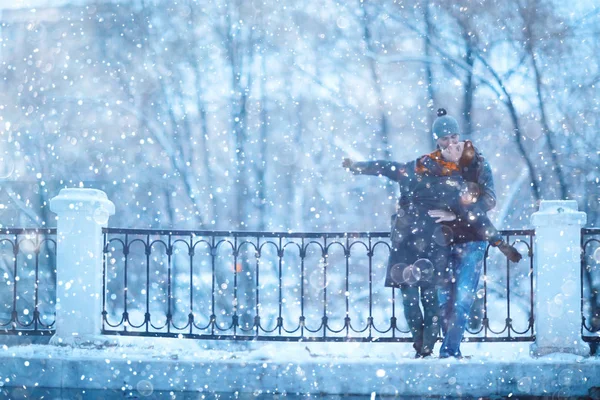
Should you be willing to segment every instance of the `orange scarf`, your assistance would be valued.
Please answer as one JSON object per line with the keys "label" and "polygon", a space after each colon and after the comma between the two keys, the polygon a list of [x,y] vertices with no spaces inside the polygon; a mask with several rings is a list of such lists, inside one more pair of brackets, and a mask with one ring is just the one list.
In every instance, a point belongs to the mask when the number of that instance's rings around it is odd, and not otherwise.
{"label": "orange scarf", "polygon": [[443,160],[440,149],[433,152],[420,158],[416,164],[415,173],[422,174],[429,171],[421,162],[425,157],[428,157],[437,163],[442,167],[442,176],[448,176],[455,172],[460,171],[459,167],[457,164]]}

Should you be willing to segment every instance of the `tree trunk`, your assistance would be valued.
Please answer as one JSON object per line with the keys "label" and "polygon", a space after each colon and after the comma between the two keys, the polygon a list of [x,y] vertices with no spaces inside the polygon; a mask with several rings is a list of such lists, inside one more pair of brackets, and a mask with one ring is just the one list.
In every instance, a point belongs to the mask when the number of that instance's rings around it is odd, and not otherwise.
{"label": "tree trunk", "polygon": [[247,229],[247,219],[248,211],[247,206],[249,193],[248,176],[245,149],[245,144],[247,140],[246,123],[246,105],[252,78],[251,71],[247,72],[245,85],[241,82],[245,72],[243,67],[251,65],[253,47],[250,38],[246,44],[248,54],[246,60],[244,56],[244,44],[240,42],[242,35],[241,31],[234,33],[232,29],[239,13],[238,4],[233,6],[228,2],[227,15],[226,50],[230,63],[232,95],[231,120],[235,146],[236,167],[234,176],[235,196],[235,202],[233,214],[233,223],[238,229],[242,228]]}
{"label": "tree trunk", "polygon": [[552,163],[552,168],[556,173],[556,177],[559,183],[561,199],[567,199],[568,197],[569,190],[560,164],[555,146],[553,142],[553,134],[550,128],[545,110],[545,107],[542,95],[542,79],[541,72],[538,66],[536,58],[530,40],[526,46],[531,58],[534,71],[538,104],[539,110],[540,110],[543,132],[546,137]]}
{"label": "tree trunk", "polygon": [[464,92],[463,109],[463,127],[462,132],[467,139],[471,137],[472,133],[472,117],[473,99],[475,86],[473,80],[473,69],[474,61],[473,50],[470,37],[465,33],[466,46],[467,46],[466,50],[465,63],[469,66],[470,70],[467,73]]}
{"label": "tree trunk", "polygon": [[261,56],[260,68],[261,72],[260,77],[260,102],[261,106],[260,113],[260,136],[259,140],[260,148],[260,153],[261,159],[257,165],[257,193],[258,225],[257,230],[263,232],[266,228],[266,181],[265,181],[267,162],[268,158],[267,153],[268,123],[267,118],[267,100],[265,84],[266,74],[266,66],[265,64],[266,56],[263,52]]}
{"label": "tree trunk", "polygon": [[205,175],[205,184],[203,189],[209,191],[209,195],[204,197],[204,201],[208,202],[209,217],[206,220],[209,225],[214,226],[210,221],[215,221],[215,225],[219,220],[216,205],[218,202],[219,195],[214,190],[214,186],[213,185],[215,181],[213,170],[210,161],[209,137],[208,124],[206,109],[203,97],[203,88],[200,80],[201,72],[197,63],[196,64],[196,92],[197,104],[200,122],[201,130],[199,137],[200,147],[203,152],[203,163]]}
{"label": "tree trunk", "polygon": [[[200,148],[203,153],[204,181],[203,191],[208,191],[208,196],[204,196],[203,200],[207,202],[208,216],[206,219],[208,225],[214,229],[218,229],[219,216],[217,214],[217,210],[216,205],[220,196],[215,192],[213,185],[215,181],[213,169],[210,163],[209,134],[207,113],[204,98],[204,91],[201,66],[198,60],[198,54],[190,53],[188,59],[190,64],[193,68],[195,74],[196,96],[196,103],[200,125],[200,131],[199,140]],[[196,20],[195,5],[190,1],[188,4],[190,11],[190,19],[193,24],[200,23]]]}
{"label": "tree trunk", "polygon": [[510,113],[514,131],[514,138],[518,148],[526,163],[528,167],[530,179],[535,200],[538,202],[541,200],[541,191],[537,179],[534,166],[532,162],[528,156],[522,142],[521,134],[519,124],[519,119],[516,110],[512,101],[511,97],[509,96],[506,101]]}
{"label": "tree trunk", "polygon": [[[385,108],[380,78],[375,59],[374,57],[367,57],[369,70],[373,83],[373,87],[376,93],[379,115],[379,134],[382,146],[383,147],[382,152],[383,159],[387,160],[391,160],[391,154],[389,149],[388,126],[389,124],[385,112]],[[369,17],[365,7],[366,1],[361,4],[362,17],[361,20],[363,32],[363,38],[369,52],[374,55],[377,51],[373,47],[371,40],[372,35],[369,26]]]}
{"label": "tree trunk", "polygon": [[513,127],[513,137],[520,153],[527,165],[534,197],[537,203],[541,200],[541,192],[534,166],[522,142],[521,132],[519,124],[519,118],[511,96],[507,90],[502,79],[498,74],[480,54],[477,54],[477,58],[481,61],[494,78],[494,79],[499,86],[506,99],[502,100],[509,110]]}
{"label": "tree trunk", "polygon": [[[434,85],[432,65],[430,62],[425,62],[428,97],[428,106],[429,112],[427,116],[428,125],[426,132],[429,132],[429,139],[431,142],[431,148],[433,149],[437,148],[437,143],[433,136],[431,129],[436,116],[437,101],[436,90]],[[424,19],[426,26],[426,37],[424,42],[426,59],[429,60],[433,52],[430,41],[433,34],[433,25],[431,22],[431,18],[429,5],[430,1],[427,1],[424,7]]]}
{"label": "tree trunk", "polygon": [[[384,160],[391,160],[391,155],[389,141],[389,124],[385,110],[385,106],[383,98],[383,91],[381,85],[380,75],[376,63],[375,57],[368,57],[367,60],[372,81],[373,81],[373,87],[376,93],[379,115],[379,133],[382,149],[381,153]],[[376,50],[373,46],[371,40],[372,36],[369,24],[369,16],[365,8],[366,0],[361,3],[362,18],[360,19],[363,31],[363,38],[369,52],[375,56]],[[387,198],[396,198],[396,193],[395,186],[392,181],[386,180],[384,184]]]}

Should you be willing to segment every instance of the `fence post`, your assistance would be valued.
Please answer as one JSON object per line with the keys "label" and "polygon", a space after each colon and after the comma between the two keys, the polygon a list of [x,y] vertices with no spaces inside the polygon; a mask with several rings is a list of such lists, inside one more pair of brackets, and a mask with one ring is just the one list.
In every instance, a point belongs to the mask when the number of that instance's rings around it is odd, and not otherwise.
{"label": "fence post", "polygon": [[539,211],[532,215],[531,222],[535,229],[534,260],[534,323],[536,339],[530,348],[532,356],[541,356],[556,352],[583,355],[589,355],[589,348],[582,339],[581,332],[582,323],[580,290],[582,282],[580,273],[581,263],[581,230],[586,221],[586,213],[578,211],[576,200],[557,200],[555,201],[541,201]]}
{"label": "fence post", "polygon": [[104,341],[101,336],[103,235],[102,228],[107,226],[109,217],[115,213],[115,206],[102,191],[94,189],[65,188],[58,195],[50,200],[50,209],[58,215],[57,234],[57,259],[56,263],[57,287],[56,312],[56,333],[51,339],[50,343],[58,345],[81,345],[98,344]]}

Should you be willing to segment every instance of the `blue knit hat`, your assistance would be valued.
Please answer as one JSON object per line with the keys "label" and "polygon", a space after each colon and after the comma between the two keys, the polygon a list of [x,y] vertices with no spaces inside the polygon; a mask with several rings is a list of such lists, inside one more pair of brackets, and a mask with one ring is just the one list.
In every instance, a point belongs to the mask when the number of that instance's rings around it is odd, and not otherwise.
{"label": "blue knit hat", "polygon": [[450,135],[456,134],[460,134],[460,131],[458,123],[455,118],[448,115],[446,109],[440,108],[437,112],[438,117],[434,122],[432,126],[432,133],[435,140]]}

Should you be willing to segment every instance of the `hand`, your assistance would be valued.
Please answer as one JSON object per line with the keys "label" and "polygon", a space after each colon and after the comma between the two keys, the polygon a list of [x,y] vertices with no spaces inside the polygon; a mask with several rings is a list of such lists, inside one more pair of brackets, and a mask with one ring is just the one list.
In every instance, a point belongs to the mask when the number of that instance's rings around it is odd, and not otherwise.
{"label": "hand", "polygon": [[512,263],[517,263],[522,259],[522,255],[517,251],[515,247],[503,241],[502,242],[499,246],[498,244],[498,248]]}
{"label": "hand", "polygon": [[437,218],[436,223],[453,221],[456,219],[456,215],[453,212],[445,210],[431,210],[429,211],[428,212],[429,216],[433,218]]}
{"label": "hand", "polygon": [[343,168],[352,169],[354,164],[354,161],[349,158],[344,158],[342,165]]}

